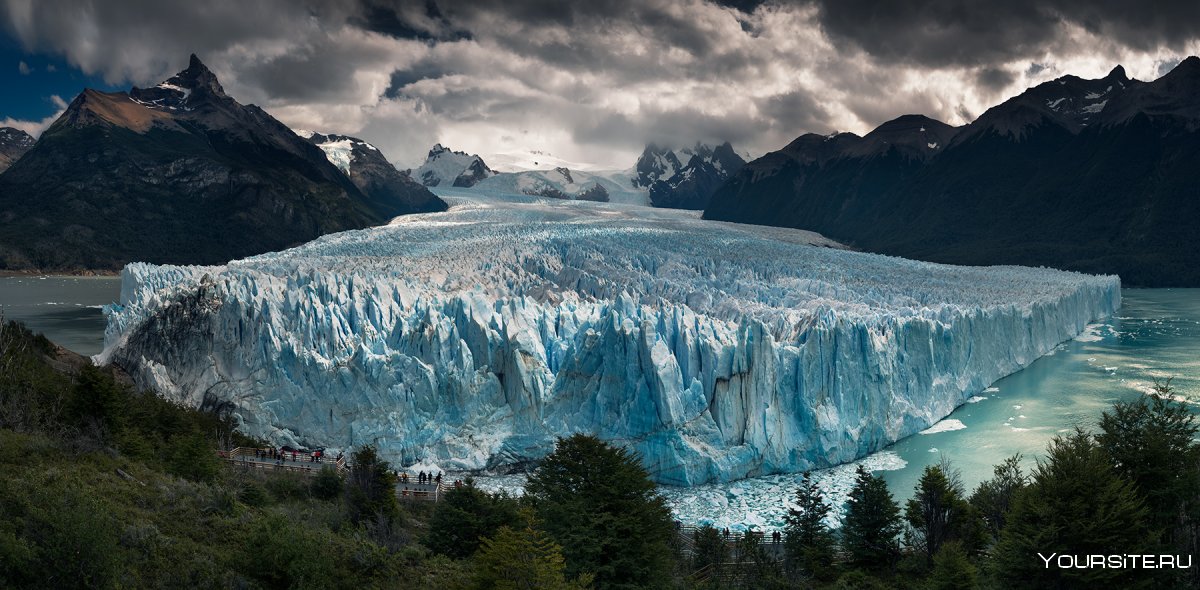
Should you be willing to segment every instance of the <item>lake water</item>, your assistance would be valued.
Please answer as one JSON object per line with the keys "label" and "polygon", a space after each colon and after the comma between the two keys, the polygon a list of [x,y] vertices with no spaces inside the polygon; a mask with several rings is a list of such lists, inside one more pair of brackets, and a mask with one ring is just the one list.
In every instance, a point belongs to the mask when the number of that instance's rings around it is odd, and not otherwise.
{"label": "lake water", "polygon": [[[908,499],[924,467],[939,462],[943,455],[955,464],[969,490],[991,475],[992,466],[1016,452],[1025,455],[1027,467],[1042,454],[1051,438],[1079,426],[1090,429],[1113,401],[1136,398],[1148,391],[1155,381],[1170,378],[1178,395],[1200,404],[1200,289],[1125,289],[1122,309],[1016,374],[1003,378],[930,430],[940,431],[912,436],[860,461],[886,479],[898,500]],[[104,321],[100,306],[118,300],[121,281],[113,277],[0,277],[0,309],[6,318],[19,320],[71,350],[88,355],[101,351]],[[781,525],[787,497],[794,492],[798,475],[777,475],[720,485],[661,489],[678,516],[685,521],[740,529],[749,526],[771,530]],[[854,477],[853,463],[815,474],[828,497],[835,502],[844,500]],[[522,476],[480,478],[481,487],[518,490],[523,482]]]}
{"label": "lake water", "polygon": [[86,355],[98,354],[102,349],[105,320],[101,307],[118,301],[120,293],[120,277],[51,277],[17,276],[13,277],[0,277],[0,311],[6,319],[18,320],[34,331],[43,333],[52,341],[72,351]]}

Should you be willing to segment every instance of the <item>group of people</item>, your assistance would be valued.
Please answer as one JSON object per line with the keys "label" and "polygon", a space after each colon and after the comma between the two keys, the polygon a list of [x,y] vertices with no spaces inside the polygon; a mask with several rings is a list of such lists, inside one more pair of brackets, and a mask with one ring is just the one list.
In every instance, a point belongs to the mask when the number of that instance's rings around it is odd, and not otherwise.
{"label": "group of people", "polygon": [[[255,449],[255,458],[262,461],[273,460],[276,465],[281,465],[288,461],[297,462],[301,462],[301,452],[296,450],[287,450],[283,448],[276,448],[273,447],[265,449]],[[311,463],[324,463],[324,450],[317,450],[304,453],[304,460]],[[338,459],[342,456],[339,454]]]}
{"label": "group of people", "polygon": [[[779,531],[773,531],[771,535],[771,539],[772,543],[777,544],[782,543],[782,533]],[[721,535],[727,540],[731,538],[731,533],[730,529],[726,527],[720,531]],[[747,532],[746,535],[753,534],[748,532]]]}
{"label": "group of people", "polygon": [[[427,473],[421,470],[417,475],[417,483],[422,484],[442,484],[442,476],[441,472],[437,472],[436,475],[432,472]],[[407,484],[409,481],[409,472],[400,472],[398,475],[399,481],[403,484]]]}

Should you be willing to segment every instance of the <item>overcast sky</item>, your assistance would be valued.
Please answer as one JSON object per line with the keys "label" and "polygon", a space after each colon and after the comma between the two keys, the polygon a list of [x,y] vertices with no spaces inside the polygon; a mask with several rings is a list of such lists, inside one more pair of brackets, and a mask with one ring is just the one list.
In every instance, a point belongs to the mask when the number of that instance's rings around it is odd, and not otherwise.
{"label": "overcast sky", "polygon": [[50,121],[84,84],[111,88],[153,84],[186,67],[189,53],[197,53],[238,101],[258,104],[292,127],[356,135],[373,142],[401,167],[417,164],[434,142],[483,155],[520,150],[541,150],[567,160],[615,168],[629,167],[648,140],[674,145],[729,140],[739,150],[757,155],[779,148],[803,132],[865,131],[905,113],[921,113],[958,125],[1032,85],[1066,74],[1100,78],[1119,62],[1133,78],[1154,79],[1200,48],[1200,1],[1050,0],[869,2],[861,0],[819,0],[787,2],[676,0],[589,0],[585,1],[455,0],[392,2],[377,0],[0,0],[0,59],[6,60],[1,121],[36,131]]}

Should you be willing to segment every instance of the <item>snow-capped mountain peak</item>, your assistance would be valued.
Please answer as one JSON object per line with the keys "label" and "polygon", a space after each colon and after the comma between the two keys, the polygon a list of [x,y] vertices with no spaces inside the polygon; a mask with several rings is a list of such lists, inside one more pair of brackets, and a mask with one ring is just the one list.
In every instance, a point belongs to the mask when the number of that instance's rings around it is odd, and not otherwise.
{"label": "snow-capped mountain peak", "polygon": [[674,150],[664,149],[654,145],[647,146],[635,168],[637,174],[635,182],[648,187],[652,204],[659,207],[703,209],[712,193],[729,175],[737,172],[746,162],[727,141],[715,147],[697,142],[693,147]]}
{"label": "snow-capped mountain peak", "polygon": [[297,135],[306,139],[318,146],[325,152],[327,159],[344,173],[349,175],[351,165],[355,159],[354,154],[355,146],[379,152],[378,148],[363,140],[345,135],[323,134],[308,130],[295,130]]}
{"label": "snow-capped mountain peak", "polygon": [[479,156],[449,149],[438,143],[433,146],[428,153],[425,163],[411,173],[412,177],[426,186],[439,186],[470,187],[482,180],[496,174]]}

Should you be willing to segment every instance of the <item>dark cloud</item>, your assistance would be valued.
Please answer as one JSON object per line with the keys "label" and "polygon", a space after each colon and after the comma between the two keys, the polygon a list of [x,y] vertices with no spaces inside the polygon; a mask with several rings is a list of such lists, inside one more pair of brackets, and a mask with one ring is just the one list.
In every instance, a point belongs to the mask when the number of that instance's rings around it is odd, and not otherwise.
{"label": "dark cloud", "polygon": [[1081,26],[1095,35],[1112,39],[1130,48],[1144,50],[1180,45],[1200,38],[1200,3],[1193,0],[1154,0],[1146,2],[1134,2],[1126,0],[1085,0],[1063,1],[1054,2],[1056,9],[1072,22]]}
{"label": "dark cloud", "polygon": [[259,61],[247,63],[238,73],[239,79],[251,79],[268,100],[288,102],[339,102],[348,95],[360,94],[359,82],[354,78],[358,68],[375,64],[382,65],[390,62],[390,54],[382,48],[337,42],[328,38],[319,38],[290,52]]}
{"label": "dark cloud", "polygon": [[71,64],[88,73],[101,73],[111,82],[130,81],[143,84],[157,81],[163,75],[172,73],[192,53],[208,56],[223,54],[238,46],[252,46],[278,39],[289,40],[320,28],[322,22],[337,21],[343,11],[338,3],[313,0],[265,0],[253,2],[216,1],[206,2],[166,2],[159,0],[127,0],[110,2],[97,0],[43,0],[33,3],[11,0],[4,3],[3,25],[27,50],[60,54]]}
{"label": "dark cloud", "polygon": [[395,98],[401,95],[405,87],[424,80],[439,78],[446,74],[446,69],[443,65],[427,59],[419,61],[408,67],[396,70],[391,74],[388,86],[384,93],[387,98]]}
{"label": "dark cloud", "polygon": [[350,17],[350,22],[367,30],[399,38],[427,41],[440,41],[470,39],[472,35],[467,31],[456,28],[442,13],[435,0],[428,0],[422,5],[412,2],[388,2],[384,0],[363,0],[354,15]]}
{"label": "dark cloud", "polygon": [[757,153],[780,147],[803,132],[865,131],[901,114],[918,112],[956,124],[1033,84],[1060,73],[1101,74],[1123,59],[1145,78],[1173,66],[1198,37],[1200,2],[1035,1],[917,0],[902,3],[861,0],[367,0],[0,0],[0,29],[30,53],[58,54],[87,74],[99,73],[114,84],[152,84],[182,68],[189,53],[198,53],[239,101],[259,103],[290,125],[368,136],[398,160],[420,157],[435,140],[467,150],[538,149],[557,152],[617,154],[610,163],[619,166],[647,140],[675,145],[726,140]]}
{"label": "dark cloud", "polygon": [[1200,3],[1193,0],[1174,0],[1139,3],[1126,0],[1008,0],[1000,2],[984,2],[973,0],[916,0],[908,2],[877,2],[873,0],[816,0],[822,26],[837,42],[862,49],[877,59],[930,66],[984,66],[1063,49],[1067,42],[1064,25],[1075,25],[1093,34],[1133,49],[1148,50],[1200,39]]}
{"label": "dark cloud", "polygon": [[1008,0],[1001,2],[980,2],[969,0],[918,0],[910,2],[876,2],[872,0],[829,0],[820,3],[819,19],[823,27],[837,42],[861,48],[877,59],[935,66],[962,65],[974,66],[985,65],[1034,52],[1054,40],[1059,33],[1061,19],[1046,3],[1034,0]]}
{"label": "dark cloud", "polygon": [[799,129],[821,133],[832,131],[828,126],[829,113],[824,109],[810,93],[798,90],[788,92],[768,97],[759,101],[758,107],[766,119],[776,126],[792,130]]}
{"label": "dark cloud", "polygon": [[1011,85],[1016,79],[1016,75],[1009,71],[1001,68],[993,67],[984,67],[979,70],[976,76],[977,82],[983,87],[989,90],[994,91],[1001,90]]}

